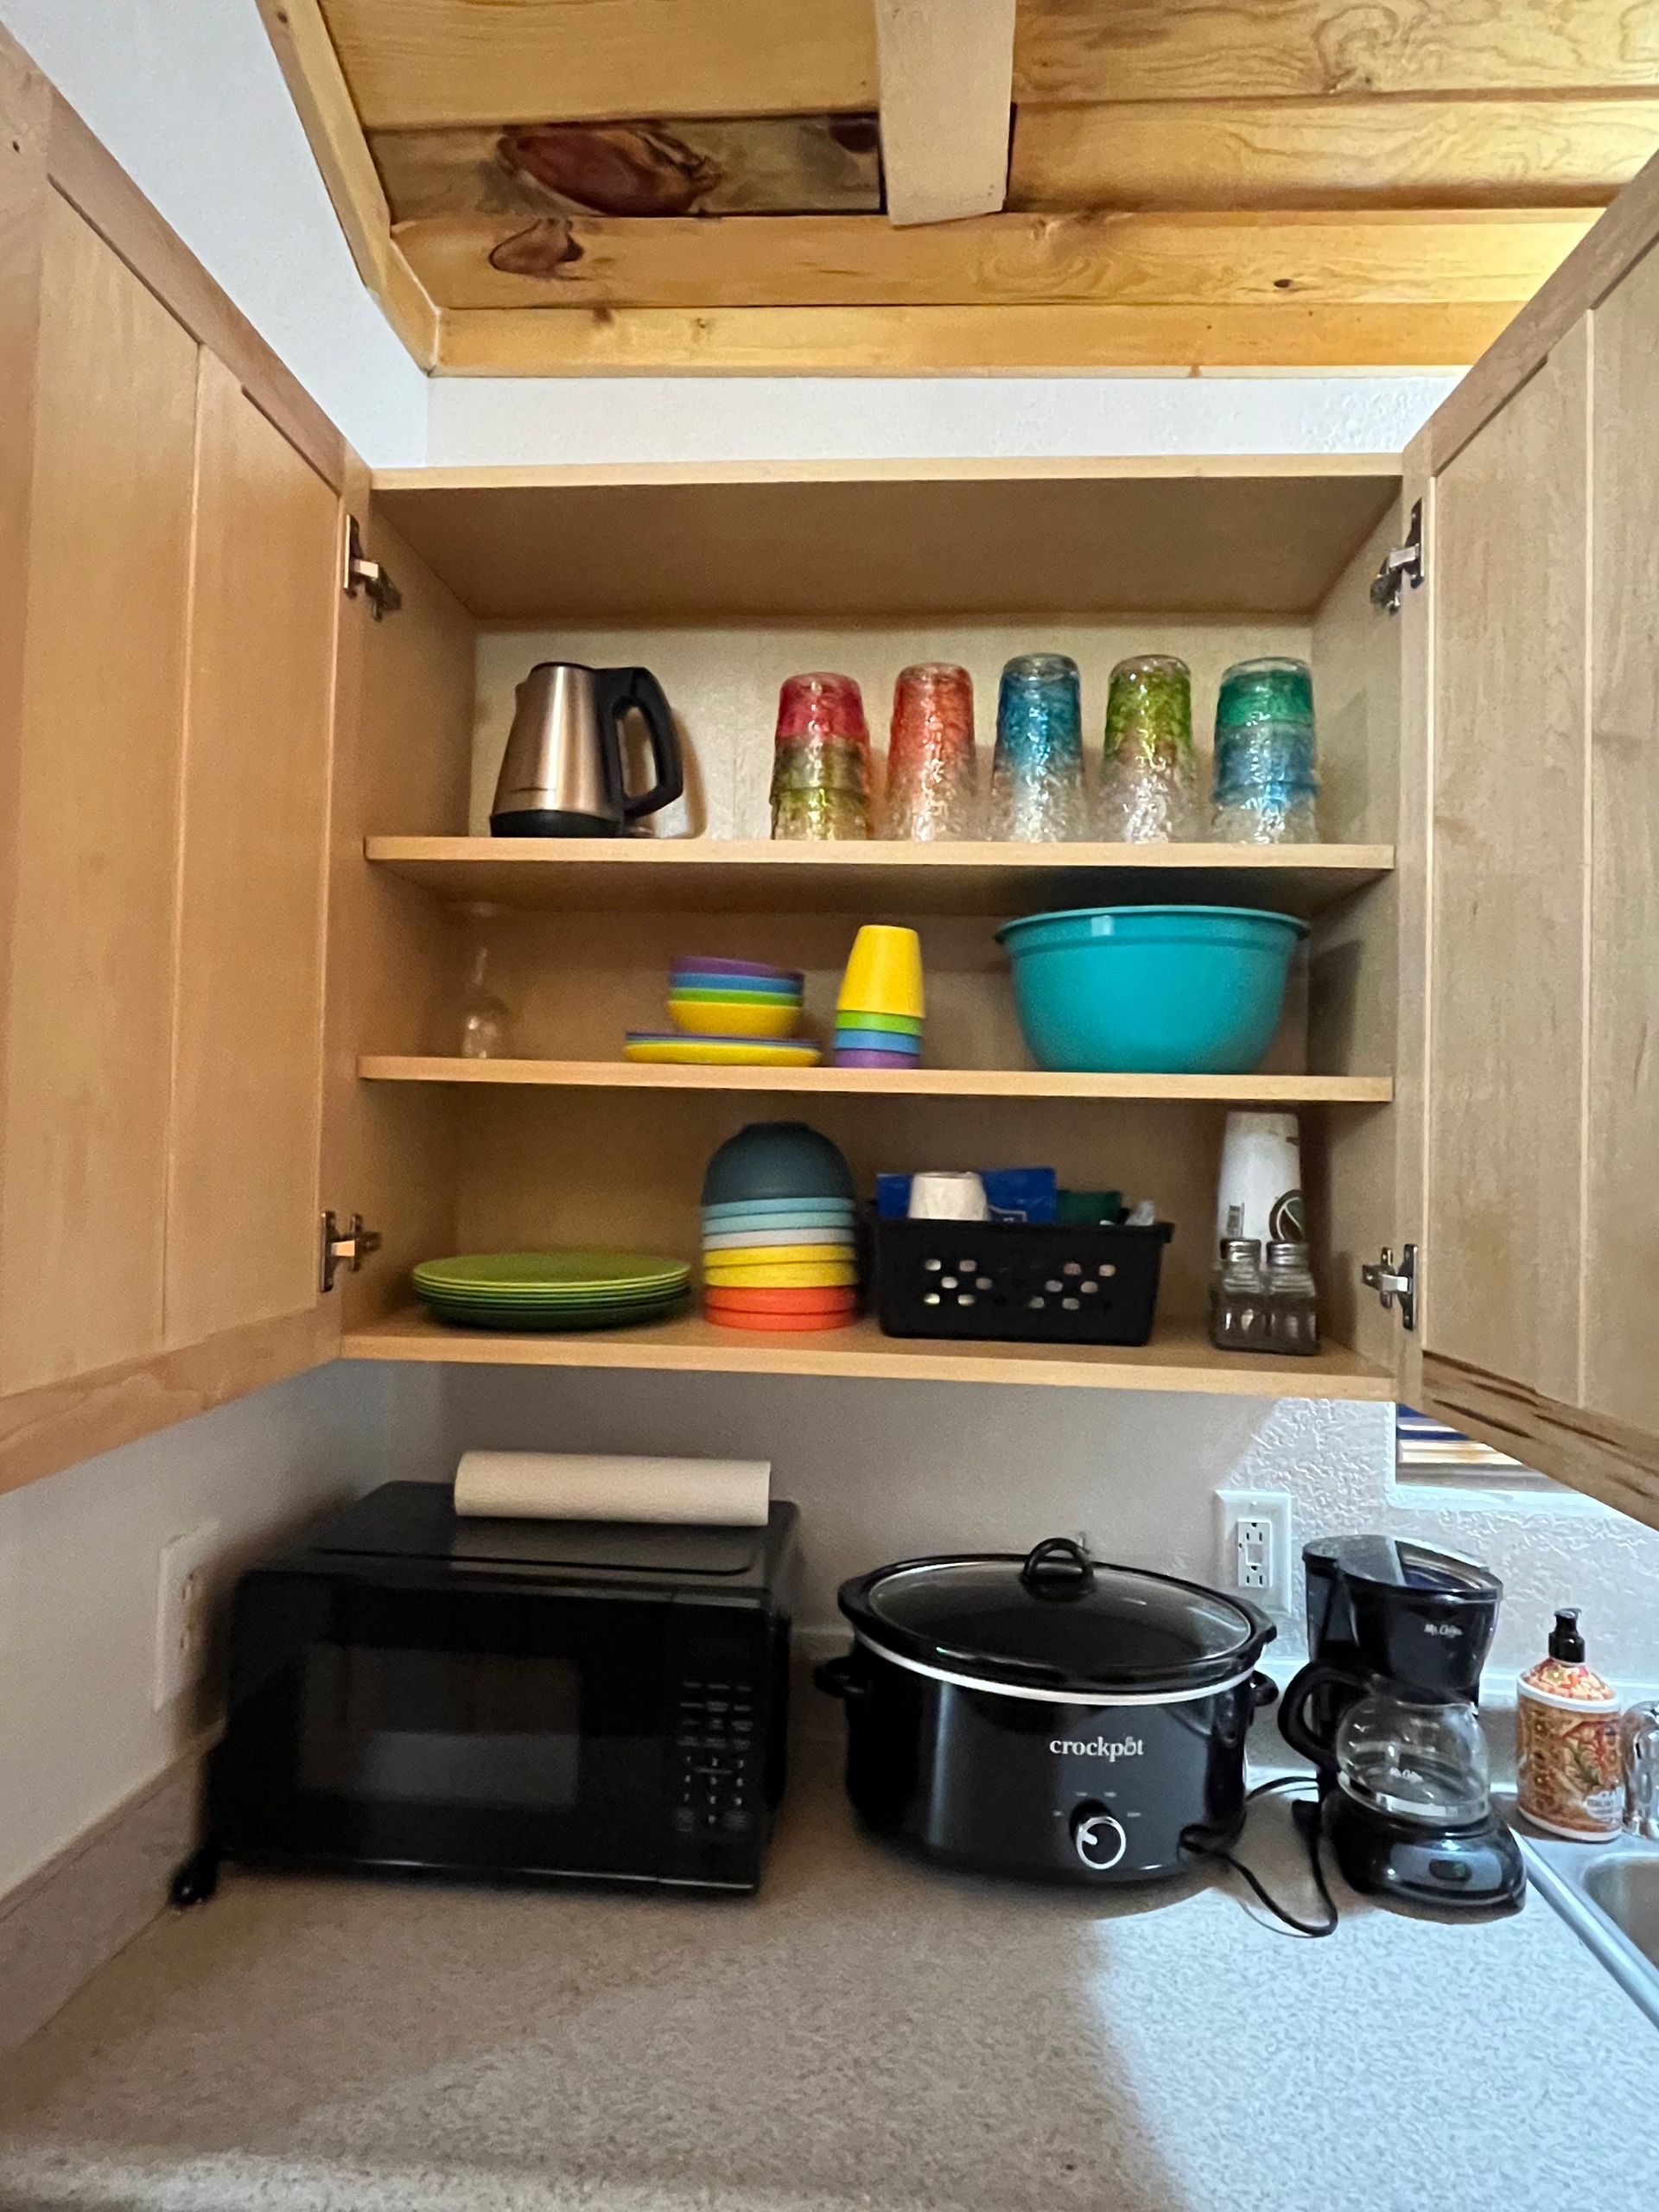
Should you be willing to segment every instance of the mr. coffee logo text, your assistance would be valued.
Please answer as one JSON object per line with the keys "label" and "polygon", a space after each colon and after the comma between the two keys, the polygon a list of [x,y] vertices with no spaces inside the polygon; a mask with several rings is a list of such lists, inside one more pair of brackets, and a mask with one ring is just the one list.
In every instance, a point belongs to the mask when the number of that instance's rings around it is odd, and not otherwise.
{"label": "mr. coffee logo text", "polygon": [[1051,1740],[1050,1750],[1054,1754],[1096,1758],[1109,1761],[1141,1756],[1145,1747],[1141,1739],[1131,1738],[1114,1739],[1097,1737],[1088,1740],[1056,1738]]}

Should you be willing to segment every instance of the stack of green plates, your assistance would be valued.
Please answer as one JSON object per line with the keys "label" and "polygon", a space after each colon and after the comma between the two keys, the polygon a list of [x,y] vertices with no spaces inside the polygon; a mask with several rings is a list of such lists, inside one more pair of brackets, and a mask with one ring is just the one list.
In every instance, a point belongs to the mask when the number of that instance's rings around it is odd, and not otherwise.
{"label": "stack of green plates", "polygon": [[609,1249],[467,1255],[420,1263],[412,1272],[416,1293],[435,1315],[447,1322],[488,1329],[557,1331],[620,1326],[663,1318],[683,1299],[690,1285],[690,1264],[664,1257]]}

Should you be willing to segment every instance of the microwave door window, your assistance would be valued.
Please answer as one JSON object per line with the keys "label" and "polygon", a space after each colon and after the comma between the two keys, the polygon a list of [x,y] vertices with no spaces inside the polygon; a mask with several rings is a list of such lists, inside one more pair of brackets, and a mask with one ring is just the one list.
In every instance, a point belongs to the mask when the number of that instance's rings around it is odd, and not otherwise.
{"label": "microwave door window", "polygon": [[655,1878],[663,1859],[671,1724],[666,1687],[668,1605],[517,1592],[317,1585],[301,1607],[287,1587],[272,1591],[270,1621],[243,1620],[246,1651],[272,1647],[255,1677],[245,1657],[245,1692],[216,1770],[215,1813],[232,1854],[287,1856],[307,1861]]}
{"label": "microwave door window", "polygon": [[577,1668],[563,1656],[518,1652],[474,1652],[462,1656],[450,1651],[324,1644],[305,1650],[299,1781],[304,1791],[360,1801],[535,1812],[570,1811],[582,1794],[581,1681]]}

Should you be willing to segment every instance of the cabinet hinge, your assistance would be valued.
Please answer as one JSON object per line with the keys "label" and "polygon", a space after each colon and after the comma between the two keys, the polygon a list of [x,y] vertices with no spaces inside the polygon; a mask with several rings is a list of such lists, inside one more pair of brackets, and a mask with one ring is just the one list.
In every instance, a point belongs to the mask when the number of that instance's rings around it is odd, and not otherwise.
{"label": "cabinet hinge", "polygon": [[332,1210],[324,1211],[320,1217],[318,1278],[321,1290],[326,1294],[333,1290],[338,1272],[343,1266],[354,1273],[360,1269],[365,1259],[382,1246],[381,1234],[366,1227],[360,1214],[355,1212],[343,1230]]}
{"label": "cabinet hinge", "polygon": [[1370,597],[1374,607],[1392,615],[1399,612],[1407,582],[1414,589],[1421,588],[1425,579],[1421,501],[1415,502],[1412,507],[1406,543],[1388,552],[1370,587]]}
{"label": "cabinet hinge", "polygon": [[1375,1292],[1384,1310],[1392,1310],[1397,1300],[1402,1324],[1407,1332],[1415,1331],[1418,1256],[1417,1246],[1408,1243],[1404,1246],[1397,1268],[1391,1247],[1383,1247],[1378,1262],[1362,1264],[1363,1283]]}
{"label": "cabinet hinge", "polygon": [[354,597],[360,592],[367,595],[375,621],[398,612],[404,604],[401,592],[381,564],[365,556],[360,531],[356,517],[347,518],[343,581],[345,594]]}

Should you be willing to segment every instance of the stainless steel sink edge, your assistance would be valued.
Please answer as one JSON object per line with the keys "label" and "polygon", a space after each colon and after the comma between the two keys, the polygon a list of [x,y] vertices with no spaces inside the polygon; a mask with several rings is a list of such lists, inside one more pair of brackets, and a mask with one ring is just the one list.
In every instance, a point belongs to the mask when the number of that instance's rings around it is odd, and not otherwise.
{"label": "stainless steel sink edge", "polygon": [[1514,1826],[1533,1888],[1551,1905],[1651,2022],[1659,2026],[1659,1968],[1594,1900],[1585,1886],[1586,1877],[1597,1867],[1609,1866],[1614,1858],[1635,1859],[1654,1866],[1653,1880],[1659,1883],[1659,1847],[1630,1838],[1595,1846],[1541,1837],[1516,1821]]}

